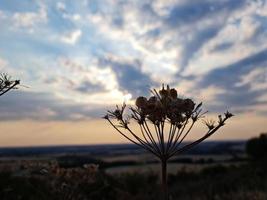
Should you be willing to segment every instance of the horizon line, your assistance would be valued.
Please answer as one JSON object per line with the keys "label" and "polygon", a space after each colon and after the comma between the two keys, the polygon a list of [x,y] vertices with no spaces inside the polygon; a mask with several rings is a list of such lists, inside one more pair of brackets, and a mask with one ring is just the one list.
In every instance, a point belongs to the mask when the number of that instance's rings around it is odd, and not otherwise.
{"label": "horizon line", "polygon": [[[89,146],[110,146],[123,145],[127,145],[139,147],[137,145],[130,143],[99,143],[97,144],[54,144],[48,145],[50,144],[44,145],[37,145],[13,146],[0,146],[0,149],[4,149],[21,148],[41,148],[58,147],[82,147]],[[249,139],[226,139],[222,140],[213,140],[203,141],[202,144],[205,143],[222,142],[245,142]],[[188,143],[192,141],[187,141],[184,143]]]}

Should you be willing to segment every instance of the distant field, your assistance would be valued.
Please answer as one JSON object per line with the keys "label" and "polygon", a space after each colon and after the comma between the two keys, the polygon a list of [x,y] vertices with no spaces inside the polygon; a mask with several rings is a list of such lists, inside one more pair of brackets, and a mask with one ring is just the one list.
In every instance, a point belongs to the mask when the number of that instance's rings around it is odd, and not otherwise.
{"label": "distant field", "polygon": [[[160,173],[160,167],[161,169],[160,163],[151,163],[152,161],[156,162],[156,160],[153,156],[146,154],[142,155],[129,155],[106,157],[100,158],[104,161],[111,162],[134,161],[142,164],[132,165],[119,166],[108,168],[104,171],[111,174],[128,173],[136,173],[134,172],[143,173],[151,172],[156,173]],[[194,162],[202,160],[211,160],[215,163],[174,163],[170,162],[168,165],[168,173],[172,174],[176,174],[179,170],[194,171],[199,171],[205,168],[213,166],[220,164],[225,166],[234,165],[239,165],[243,162],[227,162],[233,157],[230,155],[214,155],[188,155],[178,156],[174,157],[171,161],[177,159],[182,161],[184,159],[189,159]]]}
{"label": "distant field", "polygon": [[[144,162],[156,160],[154,156],[150,154],[144,154],[146,153],[142,154],[136,155],[138,154],[132,155],[123,155],[107,156],[103,156],[99,157],[101,160],[109,162],[123,161],[127,160],[139,162]],[[219,155],[213,154],[210,154],[206,155],[188,155],[174,156],[171,160],[187,158],[189,158],[193,160],[206,159],[212,159],[215,161],[221,161],[230,159],[232,156],[228,154]]]}
{"label": "distant field", "polygon": [[[161,167],[159,163],[155,163],[157,164],[147,164],[132,166],[125,166],[109,168],[105,170],[107,173],[112,174],[131,173],[150,173],[148,172],[156,173],[160,173],[160,167]],[[185,164],[169,163],[168,168],[168,173],[171,174],[177,174],[178,171],[184,170],[188,172],[192,171],[197,172],[198,172],[205,168],[214,166],[219,165],[215,163],[213,164]],[[224,163],[220,165],[226,166],[235,165],[239,165],[243,163]]]}
{"label": "distant field", "polygon": [[[55,161],[59,163],[62,168],[82,167],[86,164],[99,164],[99,168],[104,170],[108,173],[112,174],[142,172],[159,172],[160,168],[159,161],[152,155],[140,149],[134,145],[100,145],[96,146],[69,146],[22,148],[0,148],[0,170],[12,169],[12,171],[19,170],[21,165],[25,162],[29,162],[41,166]],[[172,174],[176,174],[178,170],[185,169],[188,171],[198,171],[206,167],[213,166],[219,164],[228,165],[233,164],[238,165],[244,156],[244,142],[237,141],[233,142],[206,142],[184,155],[174,157],[169,161],[168,172]]]}

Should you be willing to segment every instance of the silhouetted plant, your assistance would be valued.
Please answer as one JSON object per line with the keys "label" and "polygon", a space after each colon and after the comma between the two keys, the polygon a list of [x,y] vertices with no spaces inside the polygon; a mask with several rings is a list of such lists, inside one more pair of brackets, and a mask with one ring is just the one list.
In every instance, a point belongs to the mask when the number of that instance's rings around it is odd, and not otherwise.
{"label": "silhouetted plant", "polygon": [[254,159],[267,159],[267,133],[262,133],[259,137],[255,138],[249,139],[246,144],[246,150],[247,154],[253,158]]}
{"label": "silhouetted plant", "polygon": [[13,89],[17,89],[17,87],[16,86],[20,84],[20,80],[13,80],[9,75],[5,73],[1,73],[0,76],[0,96],[4,95],[4,94]]}
{"label": "silhouetted plant", "polygon": [[[168,200],[167,183],[167,162],[174,155],[183,153],[206,139],[216,132],[218,129],[224,125],[226,120],[233,116],[228,110],[224,115],[218,115],[218,122],[211,120],[204,121],[204,124],[207,126],[208,130],[202,137],[188,144],[181,146],[182,143],[188,135],[195,124],[201,117],[202,119],[207,112],[202,112],[202,103],[196,104],[192,99],[179,97],[176,90],[174,88],[170,89],[169,86],[165,89],[163,85],[161,90],[157,91],[156,89],[151,90],[153,95],[149,98],[141,96],[136,99],[135,103],[136,107],[130,107],[130,115],[126,113],[125,114],[126,106],[125,102],[120,108],[118,105],[114,111],[108,111],[104,118],[110,123],[112,127],[118,131],[123,136],[133,143],[139,146],[153,154],[160,159],[161,163],[162,179],[162,186],[164,195],[164,199]],[[140,128],[140,136],[131,129],[129,125],[131,120],[136,121]]]}

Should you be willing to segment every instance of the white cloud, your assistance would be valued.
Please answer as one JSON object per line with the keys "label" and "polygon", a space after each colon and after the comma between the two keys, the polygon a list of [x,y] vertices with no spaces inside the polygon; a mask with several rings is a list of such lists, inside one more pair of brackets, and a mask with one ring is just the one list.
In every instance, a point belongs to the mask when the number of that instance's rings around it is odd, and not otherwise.
{"label": "white cloud", "polygon": [[263,43],[262,42],[262,46],[258,46],[258,48],[253,46],[243,44],[237,45],[235,45],[230,49],[226,51],[220,52],[211,53],[206,49],[202,49],[202,51],[198,53],[198,55],[190,61],[190,62],[184,73],[184,75],[202,75],[209,72],[209,71],[229,65],[245,58],[249,56],[257,53],[261,51],[267,47],[267,44]]}
{"label": "white cloud", "polygon": [[[258,102],[265,102],[267,101],[267,94],[266,93],[262,94],[258,99]],[[267,114],[267,104],[265,103],[265,109],[261,108],[261,109],[258,110],[260,111],[265,111]]]}
{"label": "white cloud", "polygon": [[249,73],[241,77],[241,82],[237,83],[236,86],[238,87],[246,85],[250,85],[251,90],[255,91],[258,90],[267,90],[267,66],[262,68],[257,68]]}
{"label": "white cloud", "polygon": [[[65,91],[66,85],[66,81],[56,81],[54,86],[58,92],[57,93],[61,98],[74,100],[80,103],[85,103],[99,105],[109,105],[121,103],[124,98],[130,96],[131,94],[120,91],[116,75],[113,70],[109,66],[105,67],[99,67],[96,62],[88,63],[90,62],[85,63],[81,60],[77,59],[59,58],[59,65],[64,72],[65,75],[71,83],[71,88],[68,88],[68,94],[60,91]],[[90,87],[97,87],[99,86],[104,89],[92,93],[88,93],[84,92],[82,93],[74,89],[81,85],[85,81],[90,83],[93,85]]]}
{"label": "white cloud", "polygon": [[217,45],[220,42],[230,42],[241,43],[246,41],[252,37],[255,33],[260,24],[254,17],[250,16],[245,16],[236,20],[240,20],[240,22],[239,23],[235,21],[233,22],[227,23],[225,27],[221,30],[218,36],[215,40],[216,41],[212,41],[215,46],[217,41]]}
{"label": "white cloud", "polygon": [[66,19],[70,20],[74,22],[79,21],[81,19],[81,15],[77,13],[72,14],[68,12],[68,10],[65,3],[61,2],[57,2],[56,6],[58,11],[61,13],[63,18]]}
{"label": "white cloud", "polygon": [[59,65],[63,67],[65,72],[67,75],[71,75],[72,79],[73,82],[79,84],[81,81],[86,80],[90,82],[95,85],[101,84],[100,85],[104,86],[105,89],[110,91],[118,88],[118,84],[116,80],[116,76],[110,67],[100,68],[97,64],[96,62],[90,62],[90,63],[82,61],[78,59],[60,58],[59,61]]}
{"label": "white cloud", "polygon": [[[184,75],[202,75],[212,70],[220,67],[227,66],[249,56],[257,53],[267,48],[267,43],[266,37],[257,36],[258,42],[256,46],[254,42],[250,41],[255,35],[262,23],[255,15],[258,11],[263,9],[256,3],[249,4],[241,10],[240,9],[235,12],[231,15],[229,17],[222,28],[217,35],[205,44],[201,48],[190,61],[184,72]],[[229,44],[229,48],[219,51],[212,51],[217,47],[225,44]]]}
{"label": "white cloud", "polygon": [[0,70],[2,71],[8,64],[8,62],[0,57]]}
{"label": "white cloud", "polygon": [[[43,75],[42,71],[50,71],[43,76],[55,78],[49,85],[49,90],[65,98],[88,103],[106,104],[111,103],[120,103],[124,96],[131,96],[120,90],[118,82],[118,75],[114,73],[112,66],[100,66],[95,55],[102,58],[111,53],[115,58],[114,62],[125,60],[126,64],[130,59],[140,61],[140,69],[138,64],[137,70],[157,83],[175,83],[181,94],[203,98],[212,103],[215,97],[226,91],[222,91],[214,87],[204,88],[200,91],[196,91],[199,76],[187,79],[177,75],[179,68],[186,67],[185,75],[201,75],[221,66],[226,66],[261,50],[267,47],[266,39],[256,39],[262,42],[257,46],[248,40],[255,34],[262,22],[253,16],[257,13],[264,16],[265,10],[259,6],[251,5],[233,12],[228,12],[223,9],[212,17],[205,17],[178,27],[168,25],[164,20],[168,18],[171,10],[181,4],[190,6],[195,4],[186,0],[124,1],[111,0],[99,3],[95,12],[88,9],[92,2],[88,1],[88,6],[77,4],[71,7],[68,1],[52,2],[47,3],[48,12],[46,13],[45,5],[35,12],[16,12],[6,24],[13,19],[17,27],[33,28],[48,20],[49,14],[54,15],[50,18],[56,20],[41,28],[40,34],[35,34],[33,40],[20,41],[25,49],[32,51],[27,58],[29,64],[29,68],[20,68],[20,71],[33,70]],[[201,45],[197,50],[188,56],[189,66],[179,66],[180,61],[184,59],[182,53],[198,42],[194,37],[202,37],[201,33],[207,31],[218,23],[221,30],[215,37]],[[101,86],[101,91],[89,93],[73,90],[86,81],[91,85]],[[60,69],[55,65],[51,64],[58,53],[70,58],[59,65],[64,66]],[[215,47],[227,42],[234,44],[223,51],[211,52]],[[38,89],[47,89],[40,79],[30,79],[32,84],[39,82]],[[42,64],[39,56],[36,60],[35,51],[38,44],[38,51],[44,52]],[[243,77],[241,84],[245,84],[251,77]],[[81,45],[81,37],[89,45]],[[0,12],[0,16],[8,16],[6,12]],[[85,55],[91,58],[86,60],[80,57]],[[33,62],[38,67],[30,67]],[[57,7],[56,13],[50,12]],[[3,35],[8,35],[8,29]],[[62,45],[63,42],[71,46]],[[58,35],[59,31],[64,34]],[[258,73],[252,77],[256,77]]]}
{"label": "white cloud", "polygon": [[267,17],[267,3],[265,2],[266,3],[259,5],[261,6],[258,6],[256,13],[262,16],[263,16]]}
{"label": "white cloud", "polygon": [[56,6],[59,11],[64,12],[66,11],[66,5],[62,2],[57,2]]}
{"label": "white cloud", "polygon": [[217,87],[212,85],[204,88],[196,88],[196,85],[201,81],[201,77],[199,77],[194,80],[188,80],[184,79],[178,82],[177,85],[174,85],[175,88],[177,88],[178,94],[182,96],[194,99],[195,102],[204,102],[205,105],[214,106],[218,106],[222,104],[222,102],[218,102],[220,101],[216,100],[217,96],[218,95],[224,94],[226,91],[222,88]]}
{"label": "white cloud", "polygon": [[[140,5],[134,2],[128,2],[118,8],[118,11],[113,14],[122,19],[122,27],[114,25],[114,20],[111,18],[109,13],[102,12],[94,13],[90,13],[87,15],[87,19],[95,28],[100,36],[112,42],[116,41],[114,44],[116,48],[116,54],[121,57],[133,57],[142,60],[141,71],[149,76],[154,80],[159,81],[166,81],[170,82],[172,81],[177,70],[177,56],[179,56],[181,50],[181,46],[173,44],[168,47],[165,45],[173,39],[173,34],[168,32],[157,38],[148,37],[147,33],[158,28],[160,32],[162,28],[161,20],[149,13],[145,13],[141,10],[142,4]],[[109,6],[117,6],[113,1],[114,5]]]}
{"label": "white cloud", "polygon": [[65,35],[61,37],[61,41],[65,43],[73,45],[76,44],[76,43],[82,35],[82,31],[80,29],[76,29],[78,30],[75,30],[66,34]]}
{"label": "white cloud", "polygon": [[15,12],[12,17],[15,27],[22,28],[29,28],[32,32],[35,25],[41,23],[46,23],[48,19],[47,14],[46,6],[44,4],[40,4],[39,10],[36,12]]}
{"label": "white cloud", "polygon": [[81,20],[81,18],[82,18],[80,14],[63,14],[63,18],[68,19],[74,22]]}
{"label": "white cloud", "polygon": [[[0,73],[6,73],[10,76],[12,80],[21,80],[21,82],[24,86],[28,85],[26,83],[27,72],[23,70],[19,70],[14,66],[13,66],[11,62],[5,58],[4,58],[0,56]],[[21,87],[20,90],[22,90],[26,89],[26,87]]]}
{"label": "white cloud", "polygon": [[4,12],[0,10],[0,19],[4,19],[6,16]]}
{"label": "white cloud", "polygon": [[218,95],[226,93],[227,92],[223,89],[215,86],[209,86],[209,87],[196,91],[196,95],[200,101],[202,101],[206,103],[204,104],[211,105],[219,105],[224,103],[222,102],[218,102],[220,101],[216,100],[217,96]]}

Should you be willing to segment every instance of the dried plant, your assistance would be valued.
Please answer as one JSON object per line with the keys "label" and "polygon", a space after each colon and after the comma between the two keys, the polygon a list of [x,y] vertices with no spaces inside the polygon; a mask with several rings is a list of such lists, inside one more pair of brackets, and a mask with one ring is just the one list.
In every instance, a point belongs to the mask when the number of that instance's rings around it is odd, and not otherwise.
{"label": "dried plant", "polygon": [[[170,89],[169,86],[165,89],[163,85],[161,90],[157,91],[156,89],[151,90],[153,95],[149,98],[143,97],[141,96],[136,99],[135,103],[136,107],[129,107],[130,114],[125,113],[126,107],[125,102],[120,108],[118,105],[114,111],[108,111],[104,118],[110,123],[112,127],[118,131],[123,136],[133,143],[153,154],[161,160],[162,178],[162,184],[164,199],[168,200],[167,183],[167,163],[170,158],[175,155],[180,154],[190,149],[203,141],[215,133],[220,128],[224,125],[227,119],[231,118],[234,115],[227,111],[224,116],[220,115],[218,117],[218,122],[216,123],[212,120],[204,121],[204,124],[207,126],[208,130],[202,137],[190,143],[183,145],[182,143],[188,135],[197,121],[207,113],[202,111],[202,103],[196,104],[192,99],[186,98],[180,98],[174,88]],[[131,120],[136,121],[140,128],[140,136],[131,129],[129,125]]]}
{"label": "dried plant", "polygon": [[17,89],[17,85],[21,84],[20,83],[20,80],[12,80],[11,76],[9,76],[9,75],[5,73],[1,73],[0,76],[0,96],[4,95],[4,94],[13,89]]}

